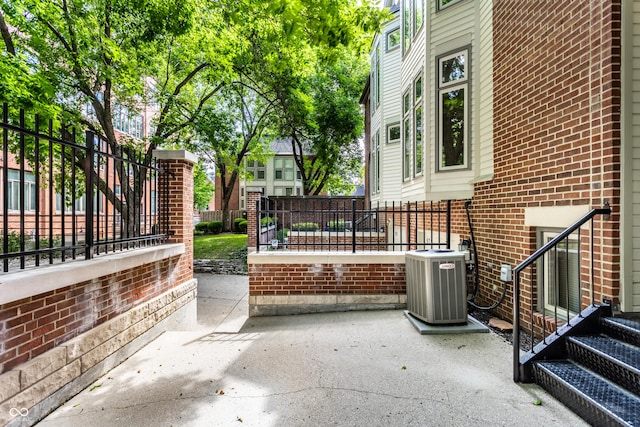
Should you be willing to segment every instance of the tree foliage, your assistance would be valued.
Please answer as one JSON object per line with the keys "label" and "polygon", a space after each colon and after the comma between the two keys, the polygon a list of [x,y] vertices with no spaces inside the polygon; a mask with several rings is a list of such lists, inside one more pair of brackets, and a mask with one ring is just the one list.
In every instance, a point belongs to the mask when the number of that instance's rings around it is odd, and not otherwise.
{"label": "tree foliage", "polygon": [[[248,153],[257,158],[266,154],[265,136],[290,136],[316,153],[315,159],[306,157],[298,164],[306,177],[305,191],[316,192],[336,181],[336,171],[350,170],[356,166],[344,161],[344,153],[351,153],[359,126],[353,122],[357,103],[355,92],[363,86],[363,67],[355,65],[386,15],[365,1],[301,0],[217,0],[213,2],[199,0],[0,0],[0,33],[4,41],[0,51],[0,100],[50,118],[69,120],[94,131],[103,138],[115,154],[121,154],[124,146],[136,146],[144,152],[145,163],[150,164],[153,149],[161,145],[175,144],[195,146],[201,144],[216,155],[217,174],[230,174],[231,181],[242,175],[242,156]],[[143,114],[151,123],[151,131],[142,144],[116,133],[113,117],[120,107]],[[123,202],[138,205],[144,196],[130,185],[122,185]],[[96,175],[100,188],[118,210],[122,211],[122,203]],[[136,180],[120,177],[123,184],[145,179],[145,168],[135,170]],[[321,168],[320,163],[336,167]]]}
{"label": "tree foliage", "polygon": [[194,166],[194,208],[198,210],[205,210],[208,206],[214,194],[214,184],[209,179],[205,170],[200,162]]}

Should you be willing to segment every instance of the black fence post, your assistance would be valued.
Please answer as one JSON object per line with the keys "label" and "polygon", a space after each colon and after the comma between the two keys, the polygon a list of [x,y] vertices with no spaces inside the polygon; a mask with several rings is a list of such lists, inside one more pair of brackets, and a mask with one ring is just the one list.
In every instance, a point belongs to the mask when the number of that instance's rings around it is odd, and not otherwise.
{"label": "black fence post", "polygon": [[[8,192],[6,189],[2,192],[3,208],[3,216],[2,220],[3,222],[2,239],[3,253],[6,254],[9,252],[9,243],[8,238],[9,234],[8,217],[8,201],[9,199]],[[3,146],[2,150],[3,156],[2,179],[3,185],[8,182],[8,130],[3,128]],[[3,115],[2,119],[3,123],[8,124],[8,106],[5,102],[3,105]],[[9,259],[5,258],[3,261],[3,271],[8,273],[9,267]]]}
{"label": "black fence post", "polygon": [[356,199],[352,199],[351,201],[352,206],[351,207],[351,218],[352,238],[352,253],[356,253],[356,203]]}
{"label": "black fence post", "polygon": [[92,259],[93,251],[94,235],[93,237],[94,205],[93,189],[94,185],[93,179],[94,159],[94,136],[92,132],[87,130],[85,133],[86,147],[87,149],[85,163],[85,186],[86,204],[85,227],[85,259]]}
{"label": "black fence post", "polygon": [[260,251],[260,247],[261,227],[260,229],[261,223],[261,200],[262,196],[260,196],[256,201],[256,252],[259,253]]}
{"label": "black fence post", "polygon": [[450,249],[451,247],[451,200],[447,200],[446,222],[446,249]]}

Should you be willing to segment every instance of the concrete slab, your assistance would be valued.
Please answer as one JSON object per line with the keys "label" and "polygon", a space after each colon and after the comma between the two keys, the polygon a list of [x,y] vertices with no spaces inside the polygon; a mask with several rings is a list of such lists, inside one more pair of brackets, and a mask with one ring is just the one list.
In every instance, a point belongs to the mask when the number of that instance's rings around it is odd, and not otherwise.
{"label": "concrete slab", "polygon": [[419,331],[421,335],[453,334],[483,333],[487,333],[491,330],[485,325],[473,317],[468,315],[467,323],[462,325],[432,325],[422,321],[414,316],[407,310],[404,310],[405,315],[411,324]]}
{"label": "concrete slab", "polygon": [[[239,331],[231,332],[237,325],[227,303],[217,319],[210,313],[212,325],[207,329],[202,322],[197,331],[166,333],[105,375],[39,423],[38,427],[133,426],[325,426],[467,426],[488,425],[549,426],[586,425],[583,421],[537,386],[517,384],[512,381],[512,347],[494,333],[475,334],[418,335],[402,310],[369,311],[252,318],[246,319]],[[213,288],[202,292],[215,303],[224,301],[206,292],[241,292],[237,289],[214,289],[234,286],[223,277],[204,280],[198,275],[199,284],[208,282]]]}

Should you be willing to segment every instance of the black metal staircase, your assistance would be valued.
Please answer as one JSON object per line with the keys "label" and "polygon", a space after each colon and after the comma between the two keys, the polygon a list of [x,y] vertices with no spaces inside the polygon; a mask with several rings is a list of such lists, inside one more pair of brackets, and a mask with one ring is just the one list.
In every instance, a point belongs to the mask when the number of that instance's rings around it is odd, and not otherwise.
{"label": "black metal staircase", "polygon": [[594,329],[587,335],[564,336],[560,344],[561,348],[554,352],[556,356],[563,353],[566,357],[552,358],[545,358],[542,354],[530,360],[532,366],[534,381],[592,425],[605,426],[613,425],[632,426],[640,426],[640,321],[631,319],[612,317],[600,317]]}

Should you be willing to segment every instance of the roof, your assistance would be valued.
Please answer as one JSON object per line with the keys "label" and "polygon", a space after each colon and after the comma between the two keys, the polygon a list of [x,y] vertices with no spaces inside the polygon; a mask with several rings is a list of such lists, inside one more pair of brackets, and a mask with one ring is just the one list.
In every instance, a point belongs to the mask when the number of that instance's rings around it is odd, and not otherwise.
{"label": "roof", "polygon": [[[293,155],[292,140],[289,136],[286,138],[277,138],[273,140],[270,144],[271,149],[275,155]],[[305,155],[310,155],[312,154],[309,150],[305,149]]]}

